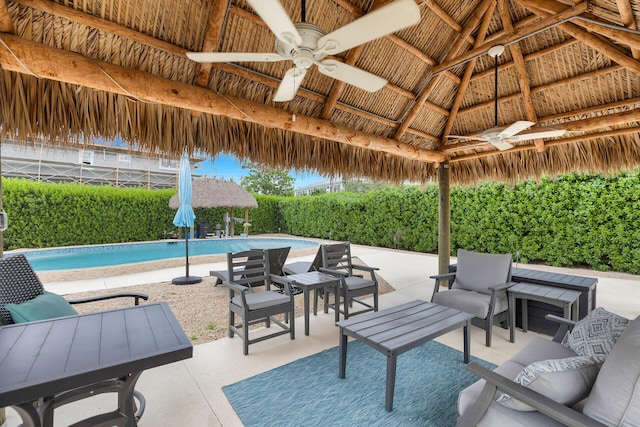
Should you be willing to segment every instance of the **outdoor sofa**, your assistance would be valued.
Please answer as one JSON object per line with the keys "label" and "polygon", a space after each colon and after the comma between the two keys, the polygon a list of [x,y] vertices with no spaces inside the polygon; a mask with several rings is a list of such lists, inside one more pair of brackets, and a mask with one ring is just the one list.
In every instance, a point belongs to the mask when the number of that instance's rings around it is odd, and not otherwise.
{"label": "outdoor sofa", "polygon": [[563,324],[552,340],[537,337],[515,355],[493,371],[472,363],[466,368],[483,378],[462,391],[458,400],[458,427],[467,426],[636,426],[640,425],[640,324],[640,316],[632,321],[598,308],[577,323],[555,316],[546,316]]}

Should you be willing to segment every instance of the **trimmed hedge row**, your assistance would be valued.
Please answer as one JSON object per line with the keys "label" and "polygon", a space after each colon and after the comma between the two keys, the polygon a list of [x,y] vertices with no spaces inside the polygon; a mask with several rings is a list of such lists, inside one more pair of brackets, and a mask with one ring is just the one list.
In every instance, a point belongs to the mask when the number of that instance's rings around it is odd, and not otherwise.
{"label": "trimmed hedge row", "polygon": [[[555,179],[544,179],[540,182],[526,182],[512,187],[492,183],[470,188],[454,187],[451,191],[451,246],[453,255],[460,248],[485,252],[521,252],[521,261],[546,263],[559,266],[586,266],[601,270],[609,269],[640,274],[640,174],[633,172],[610,177],[574,174]],[[9,216],[10,227],[4,234],[4,249],[74,245],[152,240],[164,237],[166,231],[176,230],[172,223],[175,211],[168,207],[168,200],[176,191],[81,186],[74,184],[44,184],[15,179],[3,179],[4,206]],[[260,208],[250,211],[250,234],[282,232],[300,236],[325,238],[381,247],[394,247],[423,252],[437,253],[438,211],[438,186],[431,185],[422,190],[415,187],[385,188],[367,193],[338,193],[299,197],[256,196]],[[197,221],[208,221],[213,229],[222,219],[225,209],[196,209]],[[237,209],[234,216],[244,218],[243,210]],[[243,223],[238,223],[235,232],[241,233]]]}

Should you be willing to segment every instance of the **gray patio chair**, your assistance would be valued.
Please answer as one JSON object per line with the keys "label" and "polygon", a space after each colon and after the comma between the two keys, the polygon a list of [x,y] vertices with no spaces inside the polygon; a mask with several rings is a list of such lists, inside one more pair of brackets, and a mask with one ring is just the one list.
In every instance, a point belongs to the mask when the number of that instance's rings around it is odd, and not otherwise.
{"label": "gray patio chair", "polygon": [[[230,295],[229,338],[237,334],[243,339],[243,354],[248,355],[248,345],[284,334],[290,334],[291,339],[295,339],[295,327],[294,298],[290,284],[282,278],[270,273],[269,250],[250,250],[227,254],[228,273],[229,279],[222,283],[230,289]],[[279,326],[281,330],[252,339],[249,338],[249,329],[251,325],[264,323],[269,329],[272,322]],[[272,283],[278,283],[284,287],[282,292],[271,290]],[[265,287],[264,291],[254,289],[255,285],[259,281],[263,283]],[[285,315],[285,323],[274,317],[279,314]],[[236,323],[235,316],[237,315],[243,318],[241,323]],[[284,324],[289,320],[289,325]]]}
{"label": "gray patio chair", "polygon": [[[508,328],[509,316],[509,310],[506,290],[511,284],[512,254],[486,254],[458,249],[457,271],[453,273],[431,276],[435,281],[432,302],[473,314],[472,323],[486,330],[486,347],[491,346],[493,324],[504,322]],[[440,285],[441,281],[448,281],[448,290],[440,291]]]}
{"label": "gray patio chair", "polygon": [[[51,293],[46,292],[38,277],[26,258],[23,254],[0,258],[0,327],[15,323],[11,313],[7,308],[7,304],[17,304],[30,303],[28,310],[33,312],[37,319],[44,319],[43,311],[47,312],[47,317],[60,317],[64,315],[72,315],[75,311],[65,303],[63,298]],[[112,380],[103,382],[98,391],[94,390],[79,389],[74,392],[66,392],[57,399],[57,405],[62,405],[66,402],[71,402],[90,395],[117,390],[117,385],[120,381],[119,377]],[[134,305],[139,305],[139,300],[148,300],[148,295],[140,293],[132,293],[128,292],[103,295],[101,296],[65,301],[71,304],[80,304],[116,298],[134,298]],[[137,420],[141,418],[145,409],[145,397],[139,392],[134,390],[134,406],[137,410],[135,416]],[[52,311],[64,311],[64,314],[51,315]],[[112,389],[108,388],[108,383],[113,383]],[[55,310],[51,309],[51,304],[55,304]],[[48,306],[40,305],[40,301]],[[24,314],[25,310],[20,310]]]}
{"label": "gray patio chair", "polygon": [[[349,243],[339,243],[321,246],[323,265],[319,271],[338,276],[342,279],[337,291],[339,292],[337,304],[338,308],[329,303],[329,307],[333,308],[339,313],[343,314],[346,320],[352,315],[373,311],[378,311],[378,283],[374,273],[378,268],[360,265],[353,265],[352,260]],[[373,295],[373,305],[368,304],[356,298],[366,295]],[[354,301],[366,308],[359,311],[350,313],[349,309],[352,305]],[[366,278],[360,275],[354,274],[354,270],[358,270],[370,273],[370,278]],[[325,289],[325,301],[329,301],[328,298],[329,289]]]}

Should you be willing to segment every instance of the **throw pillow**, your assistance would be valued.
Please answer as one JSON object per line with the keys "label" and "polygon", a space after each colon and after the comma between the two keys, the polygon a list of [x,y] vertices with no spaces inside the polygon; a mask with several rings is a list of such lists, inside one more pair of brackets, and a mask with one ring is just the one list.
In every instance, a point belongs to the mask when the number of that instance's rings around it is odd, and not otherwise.
{"label": "throw pillow", "polygon": [[568,338],[565,346],[581,356],[604,357],[608,355],[618,339],[629,323],[628,319],[609,312],[600,307],[594,310],[584,318],[577,322]]}
{"label": "throw pillow", "polygon": [[11,314],[14,323],[20,323],[66,316],[74,315],[78,314],[74,308],[62,297],[56,294],[45,291],[40,295],[35,298],[24,302],[20,304],[6,304],[5,307]]}
{"label": "throw pillow", "polygon": [[[603,359],[599,358],[580,356],[567,358],[547,360],[535,362],[525,367],[517,376],[514,381],[561,404],[570,405],[587,397],[602,365]],[[508,408],[520,411],[535,411],[536,409],[504,393],[495,400],[500,404]]]}

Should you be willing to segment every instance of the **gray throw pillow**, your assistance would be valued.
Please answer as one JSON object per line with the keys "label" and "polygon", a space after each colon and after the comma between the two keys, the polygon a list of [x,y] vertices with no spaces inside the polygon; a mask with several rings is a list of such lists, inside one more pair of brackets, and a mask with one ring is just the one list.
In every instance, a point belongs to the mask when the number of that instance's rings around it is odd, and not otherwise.
{"label": "gray throw pillow", "polygon": [[[525,367],[518,375],[514,381],[561,404],[570,405],[587,397],[602,365],[603,359],[583,356],[578,356],[562,359],[554,359],[535,362]],[[499,404],[508,408],[520,411],[535,411],[536,409],[508,395],[503,393],[496,400]]]}
{"label": "gray throw pillow", "polygon": [[594,310],[584,318],[577,322],[568,338],[565,346],[581,356],[606,357],[611,351],[616,342],[629,323],[628,319],[609,312],[600,307]]}

